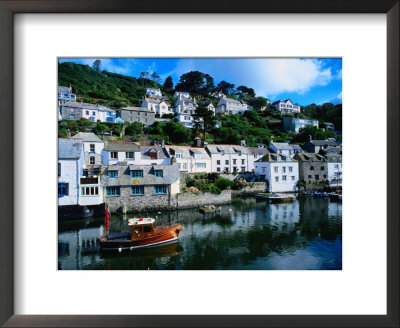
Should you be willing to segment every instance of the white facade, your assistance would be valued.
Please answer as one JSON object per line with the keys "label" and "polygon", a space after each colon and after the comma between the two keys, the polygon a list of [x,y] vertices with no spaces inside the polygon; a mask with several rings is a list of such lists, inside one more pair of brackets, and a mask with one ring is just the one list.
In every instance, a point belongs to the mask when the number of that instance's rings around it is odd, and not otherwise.
{"label": "white facade", "polygon": [[119,164],[130,165],[130,164],[135,165],[139,165],[141,162],[141,152],[140,148],[137,144],[133,143],[115,142],[107,142],[104,146],[102,153],[102,159],[103,165],[115,165]]}
{"label": "white facade", "polygon": [[178,113],[178,114],[184,111],[186,111],[187,114],[194,114],[195,111],[198,106],[194,100],[190,98],[185,97],[181,94],[180,94],[177,101],[176,100],[174,112]]}
{"label": "white facade", "polygon": [[216,107],[215,109],[215,106],[211,103],[210,103],[206,106],[205,106],[208,110],[212,111],[215,116]]}
{"label": "white facade", "polygon": [[299,175],[298,162],[293,160],[289,159],[289,157],[281,156],[277,154],[270,154],[259,160],[254,163],[255,169],[255,175],[261,177],[262,180],[268,181],[268,192],[292,192],[296,191],[297,183],[299,179]]}
{"label": "white facade", "polygon": [[228,98],[224,95],[219,101],[216,109],[216,113],[229,114],[229,113],[236,114],[241,113],[249,109],[252,109],[252,107],[247,105],[247,104],[234,99]]}
{"label": "white facade", "polygon": [[276,143],[271,141],[269,148],[273,153],[276,153],[281,155],[288,156],[292,158],[295,154],[295,150],[287,143]]}
{"label": "white facade", "polygon": [[211,159],[207,151],[203,148],[192,147],[174,146],[166,146],[167,151],[170,156],[173,157],[176,164],[181,172],[196,173],[201,173],[205,172],[207,173],[211,172]]}
{"label": "white facade", "polygon": [[160,89],[154,88],[146,88],[146,95],[150,97],[162,97],[162,94]]}
{"label": "white facade", "polygon": [[101,185],[100,177],[97,174],[96,176],[86,177],[80,177],[79,200],[79,205],[83,206],[92,205],[98,205],[104,203],[103,189]]}
{"label": "white facade", "polygon": [[79,205],[79,179],[83,172],[84,155],[83,152],[83,144],[81,140],[63,139],[59,139],[58,144],[58,149],[59,153],[58,160],[58,206],[71,205]]}
{"label": "white facade", "polygon": [[342,166],[342,156],[338,154],[327,154],[326,156],[327,160],[328,174],[328,179],[330,186],[334,187],[337,186],[342,186],[342,173],[343,175]]}
{"label": "white facade", "polygon": [[142,102],[141,107],[152,111],[161,116],[172,113],[167,102],[162,100],[151,99],[145,98]]}
{"label": "white facade", "polygon": [[141,152],[141,159],[136,163],[140,162],[140,165],[169,165],[171,164],[171,160],[168,155],[167,151],[164,147],[148,146],[142,146],[141,148],[140,146]]}
{"label": "white facade", "polygon": [[190,94],[187,92],[182,92],[176,91],[174,95],[175,98],[179,98],[181,97],[185,98],[190,99]]}
{"label": "white facade", "polygon": [[191,115],[195,113],[194,112],[193,110],[185,110],[181,112],[176,116],[177,121],[182,124],[186,127],[191,128],[193,128],[195,122],[193,116]]}
{"label": "white facade", "polygon": [[319,127],[319,123],[318,120],[301,119],[297,118],[288,117],[284,117],[283,120],[283,127],[285,131],[294,132],[294,133],[298,133],[300,129],[309,126]]}
{"label": "white facade", "polygon": [[290,99],[288,99],[284,101],[280,100],[273,103],[272,102],[272,107],[274,107],[274,109],[282,113],[300,113],[301,109],[300,110],[300,106],[296,105],[293,104]]}
{"label": "white facade", "polygon": [[102,155],[104,147],[104,142],[100,139],[93,133],[88,133],[80,132],[71,138],[73,139],[79,139],[83,141],[84,159],[84,169],[89,165],[102,165]]}
{"label": "white facade", "polygon": [[211,160],[211,172],[254,172],[254,155],[249,151],[247,147],[235,145],[206,145],[207,152],[210,154]]}

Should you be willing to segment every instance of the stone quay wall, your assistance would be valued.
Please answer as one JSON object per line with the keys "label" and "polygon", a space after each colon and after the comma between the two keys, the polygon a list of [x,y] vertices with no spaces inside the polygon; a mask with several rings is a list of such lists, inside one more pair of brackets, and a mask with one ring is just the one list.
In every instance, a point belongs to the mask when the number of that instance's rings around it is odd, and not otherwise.
{"label": "stone quay wall", "polygon": [[265,192],[266,188],[266,183],[264,182],[253,182],[251,186],[247,186],[240,190],[232,190],[232,197],[254,195],[260,192]]}
{"label": "stone quay wall", "polygon": [[130,195],[130,188],[125,188],[121,187],[121,195],[116,197],[105,196],[105,201],[109,206],[111,212],[130,213],[147,211],[170,210],[190,208],[194,208],[206,205],[219,205],[231,203],[231,191],[229,190],[222,191],[221,194],[205,193],[201,192],[197,193],[182,193],[171,195],[168,193],[165,195],[156,195],[148,193],[138,196],[134,196]]}

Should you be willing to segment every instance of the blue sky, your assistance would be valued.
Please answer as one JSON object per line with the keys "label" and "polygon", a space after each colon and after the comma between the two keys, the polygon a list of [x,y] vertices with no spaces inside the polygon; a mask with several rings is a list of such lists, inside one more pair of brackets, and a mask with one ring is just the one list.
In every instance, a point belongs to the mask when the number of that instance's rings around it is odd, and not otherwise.
{"label": "blue sky", "polygon": [[341,103],[342,95],[342,58],[60,58],[59,62],[70,61],[81,64],[91,65],[97,59],[102,60],[102,69],[112,72],[137,77],[144,71],[155,72],[164,80],[168,75],[172,76],[174,83],[178,83],[180,75],[193,70],[197,70],[213,76],[216,86],[222,79],[237,86],[243,85],[253,88],[258,96],[266,97],[273,101],[280,99],[290,99],[294,102],[304,106],[313,103],[319,104],[327,102]]}

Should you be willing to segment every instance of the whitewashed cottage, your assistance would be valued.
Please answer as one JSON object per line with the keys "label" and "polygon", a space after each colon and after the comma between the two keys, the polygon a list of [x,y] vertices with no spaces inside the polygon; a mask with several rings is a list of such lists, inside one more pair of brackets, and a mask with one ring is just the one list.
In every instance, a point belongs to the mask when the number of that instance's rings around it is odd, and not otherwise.
{"label": "whitewashed cottage", "polygon": [[209,155],[205,149],[197,147],[177,146],[172,145],[165,147],[168,153],[171,158],[172,163],[177,165],[179,170],[182,172],[194,173],[207,172],[207,173],[211,172],[211,159]]}
{"label": "whitewashed cottage", "polygon": [[98,137],[93,133],[84,132],[80,132],[71,138],[74,139],[78,139],[83,141],[84,155],[85,162],[83,167],[85,168],[90,165],[102,165],[102,154],[104,147],[104,142]]}
{"label": "whitewashed cottage", "polygon": [[286,99],[288,100],[279,100],[272,103],[271,105],[275,110],[280,112],[283,113],[300,113],[301,110],[299,105],[294,105],[290,99]]}
{"label": "whitewashed cottage", "polygon": [[254,156],[247,147],[236,145],[229,145],[209,144],[205,146],[205,147],[211,158],[211,172],[225,172],[229,173],[234,172],[253,172],[254,168]]}
{"label": "whitewashed cottage", "polygon": [[216,112],[216,113],[225,114],[236,114],[241,113],[247,110],[252,109],[252,107],[243,102],[241,102],[235,99],[229,98],[228,98],[224,95],[225,96],[221,97],[217,105]]}
{"label": "whitewashed cottage", "polygon": [[116,165],[137,164],[141,164],[141,152],[140,147],[138,144],[130,142],[106,142],[103,149],[102,154],[102,160],[104,165]]}
{"label": "whitewashed cottage", "polygon": [[271,140],[269,147],[272,153],[276,153],[282,155],[292,157],[294,157],[295,153],[295,151],[292,146],[287,143],[273,142]]}

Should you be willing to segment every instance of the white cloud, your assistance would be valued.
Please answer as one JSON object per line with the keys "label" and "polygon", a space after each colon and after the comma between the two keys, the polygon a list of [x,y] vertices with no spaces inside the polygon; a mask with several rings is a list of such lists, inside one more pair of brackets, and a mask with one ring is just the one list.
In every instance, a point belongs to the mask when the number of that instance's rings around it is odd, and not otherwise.
{"label": "white cloud", "polygon": [[330,68],[325,68],[321,60],[315,59],[291,59],[287,58],[267,59],[256,58],[252,59],[195,59],[181,59],[176,66],[175,72],[178,76],[192,70],[198,70],[211,75],[218,81],[223,80],[240,85],[245,85],[254,89],[258,95],[270,97],[285,92],[292,92],[301,94],[307,92],[313,87],[327,85],[334,78]]}

